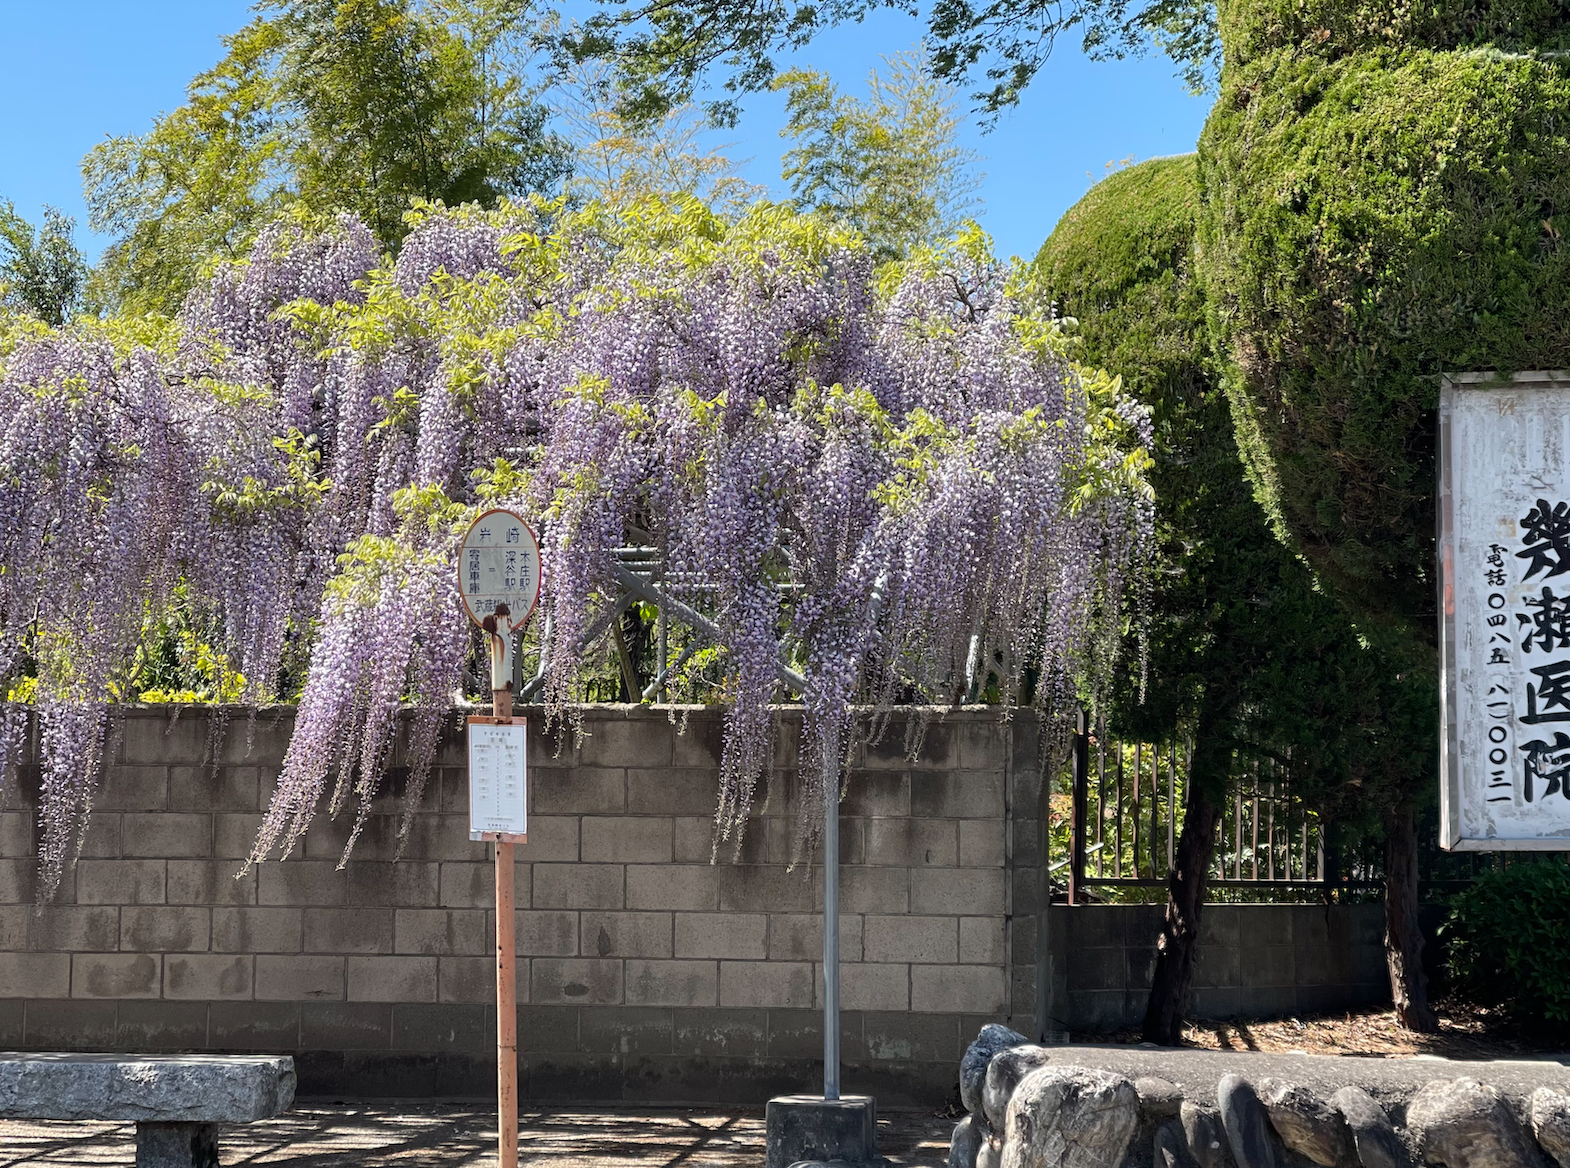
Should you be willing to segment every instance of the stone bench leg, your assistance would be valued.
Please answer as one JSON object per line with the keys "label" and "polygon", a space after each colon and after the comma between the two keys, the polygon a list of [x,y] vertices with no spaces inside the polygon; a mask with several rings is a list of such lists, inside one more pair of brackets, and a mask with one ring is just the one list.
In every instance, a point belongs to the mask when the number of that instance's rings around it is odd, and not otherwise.
{"label": "stone bench leg", "polygon": [[169,1122],[139,1122],[136,1126],[136,1168],[218,1168],[217,1128],[214,1124]]}

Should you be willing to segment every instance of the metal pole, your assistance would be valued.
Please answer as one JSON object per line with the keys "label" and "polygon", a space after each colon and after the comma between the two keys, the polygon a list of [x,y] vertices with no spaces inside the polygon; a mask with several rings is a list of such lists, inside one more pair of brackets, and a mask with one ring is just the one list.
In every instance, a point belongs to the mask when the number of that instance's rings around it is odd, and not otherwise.
{"label": "metal pole", "polygon": [[1070,873],[1068,891],[1068,903],[1074,905],[1083,902],[1086,859],[1086,843],[1085,836],[1088,795],[1089,747],[1089,728],[1087,711],[1081,706],[1077,716],[1072,758],[1071,831]]}
{"label": "metal pole", "polygon": [[[495,891],[497,966],[497,1039],[499,1159],[498,1168],[517,1168],[518,1154],[517,1027],[515,972],[516,950],[514,931],[514,843],[497,841],[495,857]],[[510,689],[498,689],[493,692],[494,713],[498,720],[512,718],[512,693]]]}
{"label": "metal pole", "polygon": [[823,933],[824,1015],[824,1099],[837,1101],[840,1097],[840,953],[839,904],[839,776],[835,775],[826,777],[824,788],[824,929]]}

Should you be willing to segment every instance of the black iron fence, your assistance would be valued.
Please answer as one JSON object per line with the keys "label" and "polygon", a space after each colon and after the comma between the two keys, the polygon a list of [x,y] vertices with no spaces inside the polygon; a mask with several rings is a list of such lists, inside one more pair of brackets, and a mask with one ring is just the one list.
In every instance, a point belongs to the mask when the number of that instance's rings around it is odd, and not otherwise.
{"label": "black iron fence", "polygon": [[[1082,718],[1073,740],[1067,808],[1048,808],[1048,819],[1057,819],[1059,830],[1048,832],[1049,871],[1066,869],[1070,904],[1086,900],[1086,889],[1164,887],[1174,864],[1193,752],[1191,742],[1146,743],[1109,737],[1103,725],[1087,726]],[[1319,899],[1327,883],[1326,842],[1327,827],[1317,812],[1292,795],[1288,763],[1240,761],[1217,832],[1208,882],[1212,888],[1275,889],[1279,899]]]}

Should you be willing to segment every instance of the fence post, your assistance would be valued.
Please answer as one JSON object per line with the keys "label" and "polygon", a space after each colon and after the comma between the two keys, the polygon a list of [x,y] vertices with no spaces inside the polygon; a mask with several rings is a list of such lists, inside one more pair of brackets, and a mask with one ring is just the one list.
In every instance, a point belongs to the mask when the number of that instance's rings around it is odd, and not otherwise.
{"label": "fence post", "polygon": [[1072,774],[1071,855],[1068,901],[1071,905],[1080,903],[1083,895],[1086,864],[1086,841],[1085,837],[1087,816],[1089,764],[1089,727],[1087,711],[1082,706],[1077,714],[1076,730],[1073,742]]}

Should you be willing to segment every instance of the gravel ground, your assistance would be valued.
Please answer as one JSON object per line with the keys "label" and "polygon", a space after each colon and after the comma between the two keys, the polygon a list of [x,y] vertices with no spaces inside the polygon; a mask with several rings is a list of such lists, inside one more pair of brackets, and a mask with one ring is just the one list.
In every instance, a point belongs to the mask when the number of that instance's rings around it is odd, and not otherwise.
{"label": "gravel ground", "polygon": [[[455,1168],[496,1164],[495,1111],[479,1104],[381,1100],[345,1103],[305,1100],[278,1119],[226,1129],[220,1147],[223,1166],[274,1165],[289,1168]],[[763,1109],[555,1109],[524,1112],[520,1117],[520,1163],[610,1168],[756,1168],[763,1162]],[[38,1165],[124,1168],[134,1161],[134,1124],[0,1121],[0,1168],[33,1168]],[[936,1168],[945,1161],[953,1119],[911,1112],[888,1112],[879,1116],[879,1151],[908,1168]]]}

